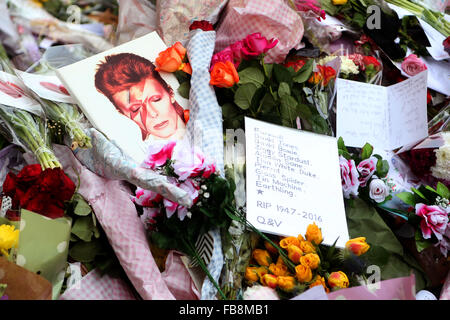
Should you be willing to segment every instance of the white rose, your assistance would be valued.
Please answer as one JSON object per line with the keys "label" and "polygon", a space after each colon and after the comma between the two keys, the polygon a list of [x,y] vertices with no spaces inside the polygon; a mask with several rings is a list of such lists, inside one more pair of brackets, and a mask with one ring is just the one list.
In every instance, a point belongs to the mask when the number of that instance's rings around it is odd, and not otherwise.
{"label": "white rose", "polygon": [[369,189],[370,187],[370,192],[369,194],[370,198],[374,200],[375,202],[380,203],[384,201],[385,199],[389,194],[389,189],[387,185],[380,179],[374,179],[370,182]]}

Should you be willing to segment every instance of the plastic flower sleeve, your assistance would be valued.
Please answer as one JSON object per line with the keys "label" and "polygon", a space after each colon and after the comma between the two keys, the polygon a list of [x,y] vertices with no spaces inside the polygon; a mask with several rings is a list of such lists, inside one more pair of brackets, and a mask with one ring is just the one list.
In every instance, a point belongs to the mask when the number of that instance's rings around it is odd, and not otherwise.
{"label": "plastic flower sleeve", "polygon": [[101,133],[92,127],[89,131],[92,141],[92,149],[78,149],[74,151],[76,157],[87,167],[92,171],[106,178],[116,180],[125,180],[139,187],[156,192],[169,199],[182,205],[191,206],[191,200],[187,192],[168,182],[167,178],[147,169],[139,167],[137,163],[128,156],[118,147],[110,141]]}

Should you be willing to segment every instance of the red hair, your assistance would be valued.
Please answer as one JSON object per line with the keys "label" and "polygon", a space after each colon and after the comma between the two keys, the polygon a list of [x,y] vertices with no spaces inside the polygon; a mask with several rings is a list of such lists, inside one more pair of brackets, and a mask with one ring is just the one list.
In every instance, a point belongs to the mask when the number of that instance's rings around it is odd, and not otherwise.
{"label": "red hair", "polygon": [[[121,53],[119,54],[110,55],[105,57],[105,61],[98,64],[95,76],[95,86],[98,91],[103,94],[114,104],[113,95],[118,92],[128,89],[134,85],[149,77],[153,78],[158,81],[169,94],[171,96],[173,96],[173,90],[162,78],[155,68],[154,64],[147,59],[137,55],[129,53]],[[185,123],[184,114],[184,109],[175,101],[173,105],[176,111]]]}

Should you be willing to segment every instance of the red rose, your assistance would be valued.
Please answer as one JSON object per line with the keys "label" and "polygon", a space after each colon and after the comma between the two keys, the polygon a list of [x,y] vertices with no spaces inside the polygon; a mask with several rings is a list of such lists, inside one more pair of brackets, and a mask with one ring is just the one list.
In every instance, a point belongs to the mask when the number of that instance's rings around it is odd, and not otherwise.
{"label": "red rose", "polygon": [[17,179],[16,175],[12,173],[8,173],[2,187],[3,193],[8,196],[12,197],[14,196],[17,185]]}
{"label": "red rose", "polygon": [[41,191],[42,192],[46,192],[55,195],[56,198],[61,200],[66,201],[70,200],[76,188],[75,184],[71,181],[69,177],[59,168],[53,169],[46,169],[39,178],[37,182]]}
{"label": "red rose", "polygon": [[371,56],[364,56],[363,58],[363,62],[366,67],[369,65],[373,65],[375,69],[379,69],[381,65],[380,63],[375,57]]}
{"label": "red rose", "polygon": [[36,180],[38,178],[42,171],[41,165],[39,164],[31,164],[33,165],[28,165],[23,168],[19,173],[17,176],[18,181],[27,183],[28,182],[32,182]]}
{"label": "red rose", "polygon": [[204,31],[210,31],[214,30],[213,26],[210,22],[205,20],[200,20],[202,21],[195,21],[190,25],[189,30],[201,29]]}
{"label": "red rose", "polygon": [[318,67],[319,71],[323,78],[323,86],[326,86],[330,81],[336,77],[336,72],[332,67],[328,66],[324,66],[318,65]]}
{"label": "red rose", "polygon": [[298,60],[294,60],[286,62],[284,65],[286,68],[291,67],[297,72],[298,71],[304,66],[305,62],[305,61],[301,59],[296,59]]}

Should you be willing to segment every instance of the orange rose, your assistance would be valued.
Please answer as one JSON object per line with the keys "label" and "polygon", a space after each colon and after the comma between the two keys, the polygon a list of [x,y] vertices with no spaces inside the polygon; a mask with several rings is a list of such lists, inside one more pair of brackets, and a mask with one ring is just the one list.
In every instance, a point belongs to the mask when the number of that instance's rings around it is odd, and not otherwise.
{"label": "orange rose", "polygon": [[324,277],[317,275],[315,279],[314,278],[314,282],[310,284],[309,288],[311,288],[317,286],[322,285],[327,293],[331,292],[330,291],[326,284]]}
{"label": "orange rose", "polygon": [[277,287],[277,278],[275,275],[269,274],[265,274],[261,279],[261,284],[265,286],[267,286],[274,289]]}
{"label": "orange rose", "polygon": [[311,242],[307,241],[301,241],[300,244],[300,248],[305,254],[310,253],[315,253],[316,251],[315,247],[314,246]]}
{"label": "orange rose", "polygon": [[288,248],[290,244],[297,246],[301,245],[300,244],[300,242],[297,237],[284,237],[279,243],[281,248],[286,249]]}
{"label": "orange rose", "polygon": [[300,262],[300,258],[302,257],[303,253],[303,252],[298,246],[291,244],[290,244],[287,249],[288,251],[288,256],[291,261],[295,264],[299,264]]}
{"label": "orange rose", "polygon": [[346,242],[346,248],[353,252],[355,255],[359,256],[365,253],[369,250],[370,246],[366,242],[366,238],[364,237],[357,237],[359,238],[350,239],[350,240]]}
{"label": "orange rose", "polygon": [[300,242],[305,240],[303,236],[304,235],[299,234],[297,237]]}
{"label": "orange rose", "polygon": [[323,78],[320,72],[313,72],[311,76],[308,80],[309,83],[315,84],[319,84],[322,80]]}
{"label": "orange rose", "polygon": [[312,277],[312,272],[310,268],[300,264],[301,265],[296,266],[295,269],[296,273],[296,277],[299,282],[303,283],[311,281]]}
{"label": "orange rose", "polygon": [[259,276],[257,272],[258,267],[247,267],[245,273],[245,279],[249,281],[250,282],[255,282],[259,280]]}
{"label": "orange rose", "polygon": [[336,77],[336,72],[332,67],[328,66],[323,66],[319,65],[318,67],[320,72],[323,79],[323,86],[326,86],[330,81]]}
{"label": "orange rose", "polygon": [[155,61],[156,65],[156,71],[174,72],[181,69],[186,67],[183,61],[186,53],[186,49],[182,46],[180,42],[176,42],[174,45],[159,53],[159,54]]}
{"label": "orange rose", "polygon": [[282,256],[279,256],[276,263],[277,266],[280,266],[284,268],[287,268],[287,266],[286,266]]}
{"label": "orange rose", "polygon": [[271,263],[269,267],[269,271],[273,274],[277,276],[286,276],[289,274],[286,266],[284,265],[275,264]]}
{"label": "orange rose", "polygon": [[229,61],[224,62],[219,62],[215,63],[211,71],[211,77],[210,84],[219,87],[226,87],[224,88],[232,87],[235,83],[239,82],[239,76],[233,63]]}
{"label": "orange rose", "polygon": [[328,285],[332,288],[347,288],[349,285],[349,281],[347,276],[344,272],[340,271],[336,272],[332,272],[328,278]]}
{"label": "orange rose", "polygon": [[296,282],[294,277],[290,276],[279,276],[277,279],[277,284],[280,289],[284,291],[289,292],[293,290],[295,286]]}
{"label": "orange rose", "polygon": [[317,245],[319,245],[323,240],[322,234],[320,228],[314,223],[309,225],[308,225],[306,233],[306,239],[311,242]]}
{"label": "orange rose", "polygon": [[278,251],[270,242],[266,241],[264,241],[264,245],[267,251],[273,254],[277,254],[278,252]]}
{"label": "orange rose", "polygon": [[320,263],[320,259],[318,255],[314,253],[308,253],[300,258],[300,263],[305,266],[311,268],[312,270],[317,269]]}
{"label": "orange rose", "polygon": [[266,250],[259,249],[255,249],[252,254],[252,256],[260,266],[269,266],[271,262],[271,258],[269,254]]}

